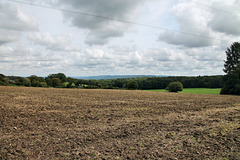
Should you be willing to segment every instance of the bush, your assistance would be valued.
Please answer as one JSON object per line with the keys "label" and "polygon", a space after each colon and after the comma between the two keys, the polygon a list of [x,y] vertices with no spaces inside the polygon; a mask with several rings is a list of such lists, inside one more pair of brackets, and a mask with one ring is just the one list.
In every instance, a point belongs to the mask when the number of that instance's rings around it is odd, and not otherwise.
{"label": "bush", "polygon": [[176,92],[184,90],[183,89],[183,84],[180,82],[173,82],[169,83],[166,89],[167,90],[170,92]]}

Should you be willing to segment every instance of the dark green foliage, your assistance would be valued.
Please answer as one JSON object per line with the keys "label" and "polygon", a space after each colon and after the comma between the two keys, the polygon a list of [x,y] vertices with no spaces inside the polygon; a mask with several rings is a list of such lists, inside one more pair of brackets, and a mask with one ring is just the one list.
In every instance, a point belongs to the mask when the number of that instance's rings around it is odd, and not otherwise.
{"label": "dark green foliage", "polygon": [[40,82],[39,85],[39,87],[47,87],[48,86],[46,82]]}
{"label": "dark green foliage", "polygon": [[[187,77],[147,77],[127,78],[109,79],[99,80],[79,79],[68,77],[65,79],[65,75],[61,73],[56,74],[50,74],[47,78],[40,77],[33,75],[27,78],[31,80],[31,86],[36,87],[47,87],[52,87],[75,88],[92,88],[115,89],[139,89],[143,90],[150,89],[165,89],[169,83],[178,81],[182,83],[185,88],[223,88],[223,76],[209,76]],[[0,73],[0,85],[24,85],[24,78],[15,76],[5,76]],[[57,84],[53,81],[54,77],[60,79],[60,85],[58,81]],[[79,83],[80,86],[87,85],[84,87],[79,87]],[[60,78],[57,77],[62,77]]]}
{"label": "dark green foliage", "polygon": [[29,78],[24,78],[23,81],[23,85],[26,86],[30,87],[31,86],[31,82]]}
{"label": "dark green foliage", "polygon": [[0,85],[7,85],[6,78],[4,74],[0,74]]}
{"label": "dark green foliage", "polygon": [[119,88],[123,88],[124,84],[123,79],[116,79],[114,80],[113,81],[113,86]]}
{"label": "dark green foliage", "polygon": [[52,82],[53,87],[59,87],[61,84],[61,80],[58,78],[54,78],[53,77]]}
{"label": "dark green foliage", "polygon": [[170,92],[176,92],[184,90],[183,89],[183,84],[180,82],[173,82],[169,83],[166,89],[167,90]]}
{"label": "dark green foliage", "polygon": [[133,80],[132,80],[128,82],[127,85],[127,89],[133,90],[138,89],[138,85],[137,81]]}
{"label": "dark green foliage", "polygon": [[69,82],[69,84],[76,84],[78,80],[78,79],[73,78],[69,77],[67,77],[66,80],[66,82]]}
{"label": "dark green foliage", "polygon": [[227,48],[226,53],[226,61],[223,62],[225,62],[223,71],[226,73],[223,80],[224,80],[224,85],[221,91],[221,94],[229,94],[240,95],[240,43],[236,42],[234,42],[231,46],[230,48]]}
{"label": "dark green foliage", "polygon": [[224,79],[225,83],[222,89],[221,88],[221,93],[219,94],[227,94],[240,95],[240,83],[239,76],[236,74],[229,74],[225,76]]}
{"label": "dark green foliage", "polygon": [[52,79],[48,77],[46,77],[45,80],[47,84],[47,86],[52,87],[53,86],[52,83]]}
{"label": "dark green foliage", "polygon": [[3,81],[1,82],[5,81],[5,75],[4,74],[0,74],[0,81]]}
{"label": "dark green foliage", "polygon": [[31,86],[34,87],[41,87],[40,83],[42,82],[46,83],[45,79],[43,77],[39,77],[35,75],[31,75],[31,76],[27,78],[30,79],[31,83]]}
{"label": "dark green foliage", "polygon": [[8,76],[8,83],[12,85],[16,85],[23,86],[23,80],[24,78],[23,77],[15,76]]}
{"label": "dark green foliage", "polygon": [[58,74],[51,74],[47,77],[52,79],[55,78],[59,78],[62,83],[65,82],[66,82],[67,78],[65,74],[61,73],[56,73]]}
{"label": "dark green foliage", "polygon": [[31,81],[31,82],[32,85],[30,86],[37,87],[39,86],[39,81],[38,81],[34,79]]}

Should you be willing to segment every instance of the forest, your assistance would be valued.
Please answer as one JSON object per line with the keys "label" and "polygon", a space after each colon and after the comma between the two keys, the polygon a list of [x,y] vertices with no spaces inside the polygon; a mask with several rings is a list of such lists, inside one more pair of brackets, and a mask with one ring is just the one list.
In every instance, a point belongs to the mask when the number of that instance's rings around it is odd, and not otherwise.
{"label": "forest", "polygon": [[80,79],[68,77],[63,73],[59,73],[55,74],[51,74],[46,77],[39,77],[35,75],[32,75],[28,77],[11,76],[7,76],[3,74],[0,74],[0,86],[16,86],[39,87],[43,87],[66,88],[73,88],[104,89],[137,89],[141,90],[154,89],[165,89],[169,83],[178,81],[182,83],[184,88],[222,88],[224,84],[223,80],[224,76],[223,75],[209,76],[202,76],[192,77],[180,76],[158,77],[142,77],[128,78],[106,79],[99,80],[89,79]]}

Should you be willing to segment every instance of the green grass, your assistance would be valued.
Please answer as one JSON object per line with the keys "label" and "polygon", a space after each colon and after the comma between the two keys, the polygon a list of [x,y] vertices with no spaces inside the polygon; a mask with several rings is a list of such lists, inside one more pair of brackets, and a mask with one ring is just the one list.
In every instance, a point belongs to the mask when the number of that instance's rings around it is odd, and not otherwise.
{"label": "green grass", "polygon": [[[184,88],[186,89],[182,89],[184,90],[178,93],[187,93],[202,94],[220,94],[220,92],[221,88],[217,88],[213,89],[209,88]],[[164,92],[168,92],[167,90],[163,89],[155,89],[151,90],[147,90],[150,91],[155,91]]]}

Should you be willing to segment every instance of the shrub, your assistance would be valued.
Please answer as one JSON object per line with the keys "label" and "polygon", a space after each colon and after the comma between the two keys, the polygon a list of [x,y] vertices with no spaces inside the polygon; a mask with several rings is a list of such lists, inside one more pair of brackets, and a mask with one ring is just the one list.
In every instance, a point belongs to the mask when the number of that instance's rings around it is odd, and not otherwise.
{"label": "shrub", "polygon": [[183,84],[180,82],[173,82],[169,83],[166,89],[167,90],[170,92],[176,92],[184,90],[183,89]]}

